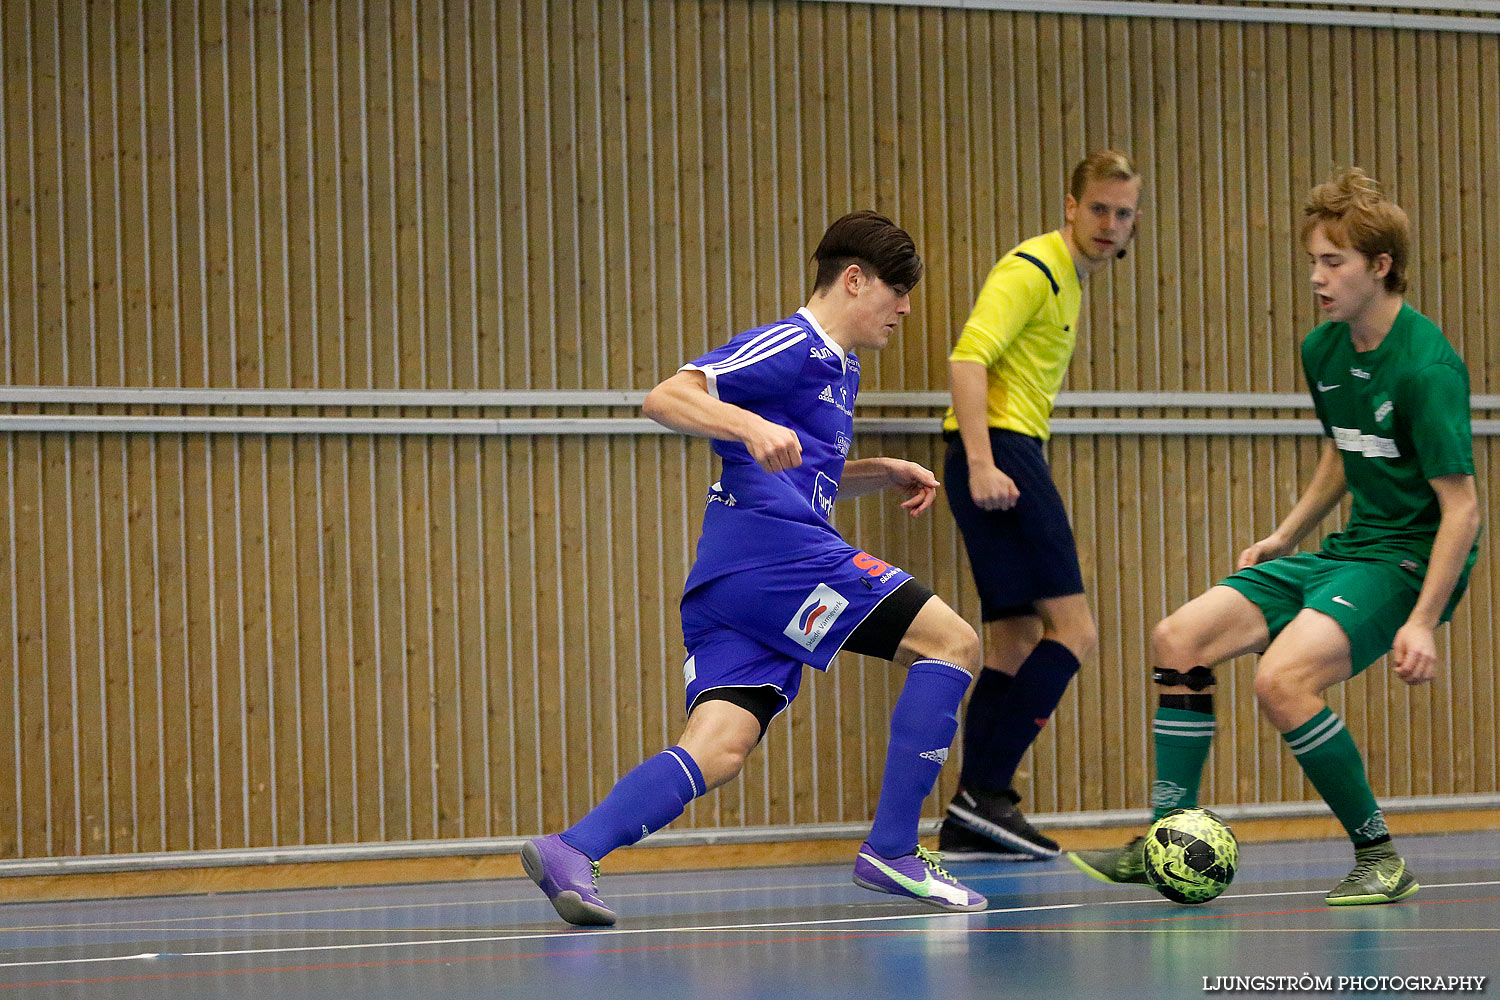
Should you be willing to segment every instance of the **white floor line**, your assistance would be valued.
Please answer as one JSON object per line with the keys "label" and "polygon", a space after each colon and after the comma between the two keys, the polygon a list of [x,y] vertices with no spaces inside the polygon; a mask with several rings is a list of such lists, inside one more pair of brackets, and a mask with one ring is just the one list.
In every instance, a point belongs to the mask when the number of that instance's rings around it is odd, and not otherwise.
{"label": "white floor line", "polygon": [[[473,906],[505,906],[537,904],[543,900],[533,890],[524,896],[511,898],[497,898],[363,906],[310,908],[242,913],[210,914],[75,924],[46,924],[0,927],[0,934],[51,930],[118,929],[152,926],[189,920],[215,921],[275,917],[354,913],[365,913]],[[648,899],[665,896],[809,890],[849,885],[842,875],[828,882],[750,886],[717,886],[701,889],[643,892],[606,892],[610,900]],[[1036,871],[1011,871],[988,874],[965,874],[962,880],[974,883],[1029,878],[1061,877],[1076,878],[1081,874],[1070,866]],[[1427,861],[1458,861],[1491,864],[1496,860],[1491,855],[1425,855],[1414,853],[1411,857]],[[1326,865],[1330,859],[1293,859],[1289,861],[1283,858],[1278,863],[1285,865],[1299,864],[1305,866]],[[625,880],[667,873],[624,873],[614,877]],[[284,892],[300,892],[320,890],[277,890]],[[721,872],[709,872],[709,877]]]}
{"label": "white floor line", "polygon": [[[0,963],[0,968],[22,968],[36,965],[79,964],[156,959],[288,954],[328,951],[349,951],[375,948],[428,947],[439,945],[495,943],[557,939],[634,936],[649,934],[695,933],[752,930],[905,920],[924,920],[974,916],[981,914],[918,913],[886,916],[825,919],[811,922],[799,921],[701,926],[606,929],[591,932],[567,931],[501,935],[474,936],[433,940],[413,940],[335,945],[321,945],[192,952],[147,953],[125,956]],[[1023,912],[1077,908],[1086,904],[1057,904],[1044,906],[982,912]]]}
{"label": "white floor line", "polygon": [[[492,944],[510,942],[634,936],[653,934],[686,934],[803,929],[858,924],[873,924],[914,920],[950,920],[956,917],[973,918],[996,914],[1045,912],[1114,905],[1149,903],[1153,900],[1130,899],[1094,901],[996,909],[970,914],[924,913],[697,926],[633,928],[473,936],[437,939],[186,952],[143,953],[123,956],[108,956],[23,962],[0,963],[0,968],[30,968],[60,965],[131,961],[157,961],[178,958],[219,958],[235,956],[304,954],[314,952],[343,952],[381,948],[418,948],[451,945]],[[1225,900],[1323,895],[1324,889],[1225,895]],[[1040,932],[1034,928],[940,928],[922,929],[936,933]],[[1425,889],[1468,888],[1500,885],[1500,880],[1430,884]],[[1049,928],[1046,932],[1101,932],[1109,928]],[[1244,932],[1245,928],[1223,928],[1228,932]],[[1431,929],[1452,932],[1457,929]],[[1155,900],[1166,906],[1166,900]]]}
{"label": "white floor line", "polygon": [[[195,920],[220,921],[255,918],[397,911],[475,906],[530,905],[545,901],[528,882],[529,893],[522,897],[490,899],[454,900],[426,903],[383,904],[357,907],[334,907],[183,916],[70,924],[51,924],[0,926],[0,934],[52,930],[121,929]],[[667,896],[716,895],[727,893],[782,892],[846,887],[850,884],[846,871],[841,871],[839,877],[829,882],[748,886],[716,886],[707,888],[644,892],[607,892],[609,899],[643,899]],[[1071,868],[1025,873],[966,876],[966,882],[980,882],[1024,877],[1063,876],[1078,878],[1081,873]]]}
{"label": "white floor line", "polygon": [[0,968],[32,968],[61,965],[76,964],[91,964],[136,961],[159,958],[159,955],[152,953],[144,953],[130,955],[97,957],[82,959],[62,959],[26,962],[8,963],[0,964]]}

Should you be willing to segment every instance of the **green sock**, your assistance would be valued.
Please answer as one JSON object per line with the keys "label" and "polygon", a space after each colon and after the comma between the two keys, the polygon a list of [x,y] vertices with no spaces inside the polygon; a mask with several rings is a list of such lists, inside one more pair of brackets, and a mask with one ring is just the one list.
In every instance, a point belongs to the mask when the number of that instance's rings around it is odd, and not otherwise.
{"label": "green sock", "polygon": [[1341,719],[1326,707],[1307,722],[1282,736],[1314,786],[1330,807],[1357,847],[1390,837],[1382,814],[1369,785],[1360,753]]}
{"label": "green sock", "polygon": [[1156,753],[1156,777],[1150,793],[1154,819],[1159,819],[1174,809],[1191,807],[1197,804],[1201,773],[1211,745],[1216,726],[1215,716],[1211,713],[1176,708],[1158,707],[1153,728]]}

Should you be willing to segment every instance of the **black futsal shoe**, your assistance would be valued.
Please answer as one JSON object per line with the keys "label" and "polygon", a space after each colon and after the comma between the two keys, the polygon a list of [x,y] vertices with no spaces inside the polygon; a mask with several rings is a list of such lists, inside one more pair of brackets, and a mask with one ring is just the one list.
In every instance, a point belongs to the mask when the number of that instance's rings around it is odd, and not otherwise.
{"label": "black futsal shoe", "polygon": [[[945,828],[950,822],[990,841],[995,845],[996,853],[1003,852],[1010,855],[1024,855],[1031,860],[1044,860],[1058,857],[1058,844],[1035,829],[1026,819],[1019,808],[1020,797],[1012,788],[997,793],[960,790],[949,805]],[[1024,860],[1019,857],[1006,860]]]}
{"label": "black futsal shoe", "polygon": [[939,855],[947,862],[1027,862],[1041,860],[1035,854],[1013,850],[990,838],[974,832],[956,822],[953,817],[947,816],[941,826],[939,833]]}

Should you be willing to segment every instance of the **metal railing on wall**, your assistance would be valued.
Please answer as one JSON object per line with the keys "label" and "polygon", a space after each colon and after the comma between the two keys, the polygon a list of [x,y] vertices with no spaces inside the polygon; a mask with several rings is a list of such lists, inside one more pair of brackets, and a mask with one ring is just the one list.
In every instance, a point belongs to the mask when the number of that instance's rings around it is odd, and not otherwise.
{"label": "metal railing on wall", "polygon": [[[1486,34],[1500,33],[1500,20],[1483,15],[1500,13],[1500,3],[1485,0],[1327,0],[1316,6],[1297,3],[1253,7],[1181,2],[1177,0],[875,0],[881,4],[899,6],[948,7],[961,10],[1012,11],[1033,14],[1072,15],[1169,19],[1220,22],[1345,26],[1422,31],[1449,31]],[[1387,12],[1351,7],[1407,8]],[[1452,14],[1417,13],[1413,10],[1443,10]],[[821,0],[826,3],[848,3],[852,0]]]}
{"label": "metal railing on wall", "polygon": [[[411,417],[152,415],[107,413],[0,413],[0,431],[18,432],[399,435],[629,435],[673,433],[648,418],[610,416]],[[0,388],[0,404],[112,407],[116,406],[350,408],[541,408],[640,407],[646,393],[639,391],[201,389],[12,386]],[[1051,422],[1054,434],[1133,435],[1168,434],[1258,436],[1321,434],[1321,427],[1315,419],[1292,417],[1111,416],[1058,417]],[[1310,398],[1290,393],[1146,392],[1071,392],[1058,395],[1057,409],[1166,409],[1311,410]],[[933,391],[871,391],[860,397],[865,407],[937,409],[947,406],[948,393]],[[856,417],[856,429],[871,433],[935,433],[935,416]],[[1500,409],[1500,395],[1474,396],[1471,409],[1480,413]],[[1473,421],[1476,436],[1500,435],[1500,419]]]}

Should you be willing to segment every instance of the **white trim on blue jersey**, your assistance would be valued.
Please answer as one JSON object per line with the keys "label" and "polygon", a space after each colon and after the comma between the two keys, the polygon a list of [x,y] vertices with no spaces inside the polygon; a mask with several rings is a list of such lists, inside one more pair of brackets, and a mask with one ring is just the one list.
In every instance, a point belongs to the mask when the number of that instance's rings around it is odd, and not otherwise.
{"label": "white trim on blue jersey", "polygon": [[807,339],[807,333],[794,324],[787,323],[773,327],[748,341],[733,354],[719,362],[701,366],[690,363],[678,370],[698,370],[706,376],[709,394],[718,400],[717,380],[719,376],[752,366],[802,342]]}
{"label": "white trim on blue jersey", "polygon": [[808,309],[804,306],[798,310],[797,315],[801,316],[812,327],[814,331],[824,342],[826,346],[838,356],[845,371],[849,369],[849,361],[847,353],[844,348],[831,338]]}
{"label": "white trim on blue jersey", "polygon": [[[794,323],[784,322],[768,328],[739,347],[734,353],[719,361],[708,365],[685,364],[678,371],[700,371],[705,377],[709,394],[716,399],[720,398],[717,382],[719,376],[750,367],[806,340],[808,334]],[[796,311],[832,354],[840,359],[841,366],[846,373],[850,369],[850,360],[843,348],[827,334],[810,311],[805,306]]]}

